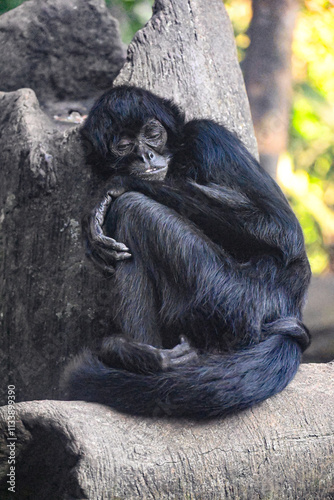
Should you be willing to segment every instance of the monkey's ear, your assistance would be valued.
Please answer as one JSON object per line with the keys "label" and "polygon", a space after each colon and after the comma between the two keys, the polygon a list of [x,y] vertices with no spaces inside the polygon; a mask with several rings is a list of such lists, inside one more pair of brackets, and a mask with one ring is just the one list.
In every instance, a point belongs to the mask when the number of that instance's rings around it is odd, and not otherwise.
{"label": "monkey's ear", "polygon": [[182,142],[181,138],[183,135],[183,129],[185,122],[185,115],[183,111],[172,101],[168,99],[163,99],[157,96],[151,95],[152,102],[152,106],[154,110],[154,115],[164,127],[168,133],[168,142],[171,147],[174,143],[177,150],[180,146],[180,141]]}
{"label": "monkey's ear", "polygon": [[106,117],[103,112],[103,110],[95,110],[95,113],[90,113],[80,130],[81,135],[87,155],[93,153],[92,149],[100,156],[105,159],[109,152],[109,144],[112,133],[112,129],[113,121],[111,117]]}

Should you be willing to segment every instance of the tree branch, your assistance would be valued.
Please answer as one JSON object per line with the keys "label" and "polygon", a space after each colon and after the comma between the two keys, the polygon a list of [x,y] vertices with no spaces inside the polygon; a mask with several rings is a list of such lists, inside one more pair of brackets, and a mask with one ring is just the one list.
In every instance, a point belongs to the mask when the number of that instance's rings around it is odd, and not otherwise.
{"label": "tree branch", "polygon": [[[295,379],[285,391],[254,408],[221,420],[198,424],[193,422],[144,419],[120,415],[101,405],[77,402],[38,401],[18,404],[15,450],[17,461],[16,492],[20,499],[56,500],[70,498],[108,499],[115,498],[138,499],[174,498],[178,499],[195,498],[228,500],[256,498],[303,499],[332,499],[334,492],[333,450],[334,446],[334,422],[332,416],[334,404],[334,362],[326,365],[303,365]],[[0,414],[0,424],[5,436],[3,447],[9,453],[7,434],[7,410],[3,407]],[[7,456],[0,467],[2,480],[0,491],[1,498],[6,499],[6,484]]]}

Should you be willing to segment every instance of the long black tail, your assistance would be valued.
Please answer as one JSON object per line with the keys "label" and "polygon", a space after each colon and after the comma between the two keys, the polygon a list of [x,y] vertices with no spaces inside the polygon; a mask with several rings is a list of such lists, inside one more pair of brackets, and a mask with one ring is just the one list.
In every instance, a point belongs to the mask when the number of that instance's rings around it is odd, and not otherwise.
{"label": "long black tail", "polygon": [[295,375],[299,365],[302,351],[309,345],[310,337],[306,328],[297,318],[284,318],[265,325],[263,331],[265,338],[262,342],[230,355],[211,355],[200,357],[200,363],[178,367],[172,370],[148,375],[133,373],[108,367],[90,352],[85,352],[66,374],[66,383],[69,399],[82,400],[101,403],[120,411],[136,415],[187,417],[198,419],[212,418],[250,407],[283,390]]}

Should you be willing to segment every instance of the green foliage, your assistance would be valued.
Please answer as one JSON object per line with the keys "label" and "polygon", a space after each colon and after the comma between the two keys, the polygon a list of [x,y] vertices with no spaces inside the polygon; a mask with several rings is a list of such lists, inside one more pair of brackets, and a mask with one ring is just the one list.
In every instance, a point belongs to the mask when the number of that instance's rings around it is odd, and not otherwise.
{"label": "green foliage", "polygon": [[[314,259],[313,271],[320,272],[328,267],[328,255],[327,248],[334,245],[334,233],[331,227],[331,221],[334,216],[334,126],[334,56],[333,52],[334,34],[334,7],[324,0],[307,0],[300,14],[296,27],[293,48],[293,61],[294,87],[289,149],[297,169],[302,169],[308,173],[309,185],[309,191],[315,192],[328,210],[328,216],[319,221],[316,212],[306,218],[305,213],[301,220],[305,234],[310,259]],[[304,199],[297,197],[294,201],[297,213],[302,212]]]}
{"label": "green foliage", "polygon": [[303,204],[296,195],[289,197],[289,201],[297,216],[303,229],[308,256],[313,273],[318,274],[328,267],[328,253],[326,250],[326,244],[323,238],[321,226],[314,215],[308,210],[308,207]]}
{"label": "green foliage", "polygon": [[0,14],[2,14],[18,6],[24,2],[26,0],[1,0],[0,5]]}
{"label": "green foliage", "polygon": [[111,10],[112,14],[119,20],[121,35],[124,43],[129,44],[136,32],[143,27],[150,18],[152,14],[152,10],[153,0],[106,0],[106,3]]}
{"label": "green foliage", "polygon": [[231,20],[234,32],[237,48],[239,62],[243,61],[248,47],[250,43],[250,40],[247,33],[247,30],[251,19],[252,13],[251,0],[224,0],[224,4]]}

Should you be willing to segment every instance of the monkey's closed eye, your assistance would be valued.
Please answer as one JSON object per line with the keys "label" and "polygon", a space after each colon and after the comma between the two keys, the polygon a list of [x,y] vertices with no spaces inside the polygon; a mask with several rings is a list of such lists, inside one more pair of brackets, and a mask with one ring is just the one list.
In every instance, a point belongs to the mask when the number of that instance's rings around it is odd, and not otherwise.
{"label": "monkey's closed eye", "polygon": [[161,136],[161,131],[149,131],[146,135],[147,139],[153,139],[151,140],[159,139]]}
{"label": "monkey's closed eye", "polygon": [[133,144],[131,140],[127,139],[121,139],[115,146],[114,144],[112,149],[119,154],[124,155],[122,154],[127,154],[132,150],[133,146]]}
{"label": "monkey's closed eye", "polygon": [[167,132],[163,126],[156,120],[151,121],[144,131],[144,139],[147,144],[157,149],[162,149],[165,145],[167,141]]}

